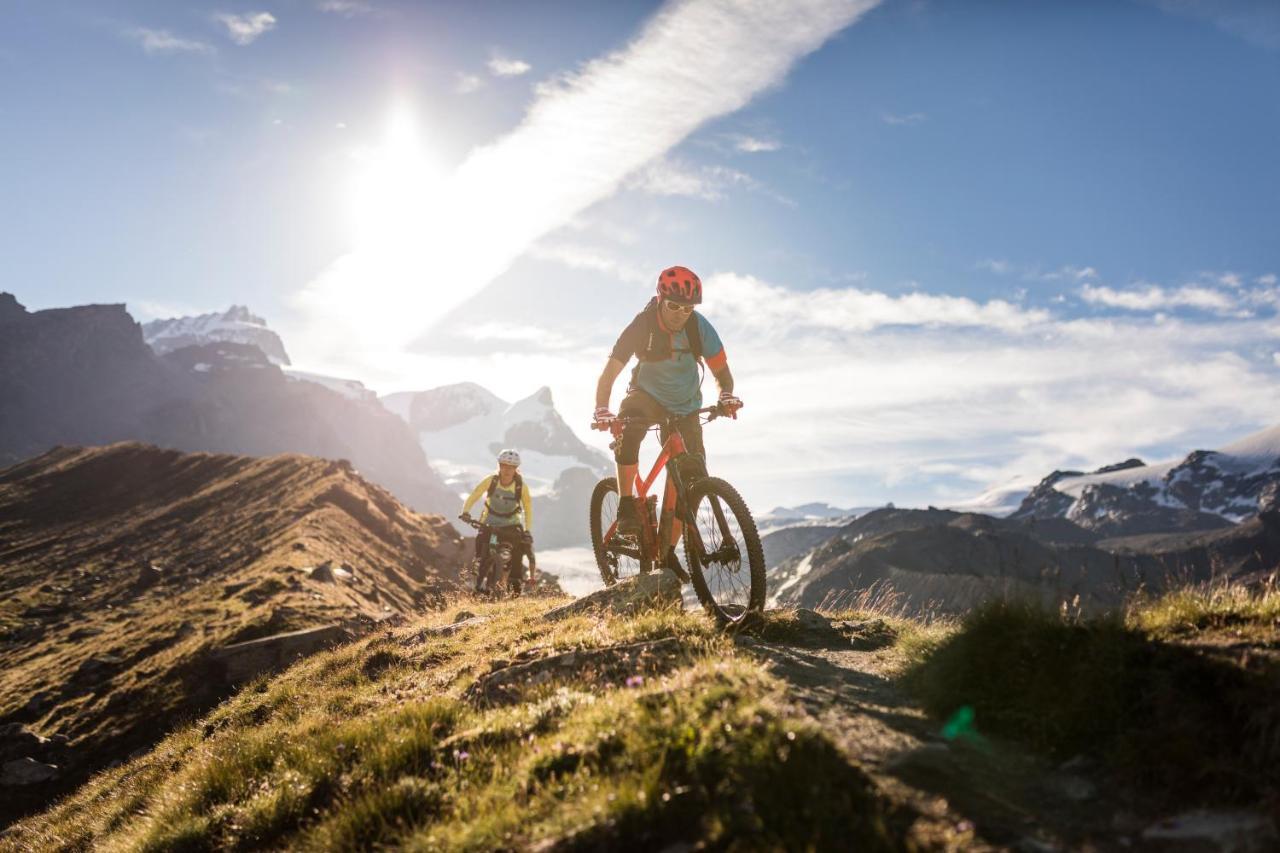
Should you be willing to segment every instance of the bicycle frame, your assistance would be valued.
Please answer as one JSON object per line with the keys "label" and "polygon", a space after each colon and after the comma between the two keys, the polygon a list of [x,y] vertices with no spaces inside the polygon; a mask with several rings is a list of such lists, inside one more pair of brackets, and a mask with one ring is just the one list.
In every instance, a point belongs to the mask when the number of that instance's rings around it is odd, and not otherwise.
{"label": "bicycle frame", "polygon": [[[674,423],[675,417],[667,420],[670,433],[647,477],[642,478],[637,471],[634,484],[635,492],[634,497],[642,507],[646,507],[650,490],[663,470],[667,472],[662,504],[656,525],[650,522],[647,511],[641,512],[641,534],[638,553],[634,553],[629,549],[616,549],[618,553],[646,560],[659,560],[665,551],[664,542],[668,537],[669,525],[668,518],[681,521],[684,525],[683,535],[698,535],[692,518],[676,518],[676,512],[679,507],[679,498],[685,490],[678,467],[672,463],[688,453],[684,440]],[[618,419],[609,428],[616,441],[620,440],[626,423],[623,419]],[[603,535],[604,542],[609,542],[617,531],[617,518]],[[710,407],[695,414],[710,414],[708,422],[718,416],[718,408]],[[658,428],[663,424],[655,424],[649,428]]]}

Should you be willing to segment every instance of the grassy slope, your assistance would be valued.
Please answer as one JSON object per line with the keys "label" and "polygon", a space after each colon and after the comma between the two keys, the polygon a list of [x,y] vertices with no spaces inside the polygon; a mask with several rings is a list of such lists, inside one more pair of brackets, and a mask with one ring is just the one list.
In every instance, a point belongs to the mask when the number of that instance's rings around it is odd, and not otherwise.
{"label": "grassy slope", "polygon": [[[627,619],[580,617],[553,624],[539,619],[546,602],[518,602],[479,609],[493,620],[446,637],[423,634],[420,625],[394,630],[306,660],[278,678],[251,686],[200,722],[172,735],[147,756],[102,774],[52,811],[18,825],[16,844],[67,849],[223,849],[273,847],[347,849],[393,844],[413,849],[485,849],[528,846],[558,838],[562,849],[608,847],[656,849],[671,841],[703,839],[720,847],[749,839],[750,847],[902,849],[909,818],[881,799],[863,772],[843,759],[830,740],[788,703],[780,684],[697,615],[662,610]],[[498,660],[533,659],[572,649],[584,650],[663,637],[679,638],[678,652],[664,673],[644,677],[588,667],[560,667],[526,685],[519,703],[484,708],[464,692]]]}
{"label": "grassy slope", "polygon": [[942,718],[962,719],[972,710],[971,736],[983,732],[1013,737],[1061,759],[1083,754],[1102,759],[1131,789],[1143,792],[1152,808],[1207,804],[1280,802],[1280,599],[1275,589],[1252,591],[1226,586],[1209,589],[1188,589],[1131,604],[1124,613],[1107,618],[1081,619],[1064,613],[1011,604],[992,604],[972,612],[945,641],[919,646],[904,680],[929,711]]}

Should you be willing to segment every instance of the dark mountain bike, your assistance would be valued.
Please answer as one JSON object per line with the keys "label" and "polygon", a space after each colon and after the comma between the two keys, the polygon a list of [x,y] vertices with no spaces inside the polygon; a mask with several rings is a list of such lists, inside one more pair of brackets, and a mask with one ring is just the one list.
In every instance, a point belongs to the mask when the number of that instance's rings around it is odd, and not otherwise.
{"label": "dark mountain bike", "polygon": [[[590,530],[595,559],[607,587],[624,578],[649,572],[664,559],[674,519],[684,522],[683,536],[689,576],[702,607],[722,625],[737,625],[763,611],[765,600],[765,563],[761,542],[751,513],[736,489],[723,479],[706,475],[702,459],[689,453],[676,425],[681,418],[674,416],[650,428],[669,433],[650,474],[643,481],[637,473],[634,498],[641,527],[639,535],[620,536],[617,529],[619,495],[616,477],[605,478],[596,484],[590,503]],[[617,418],[610,425],[592,428],[611,430],[615,450],[626,425],[633,419]],[[661,513],[657,511],[657,495],[649,493],[661,471],[667,474]],[[726,414],[718,405],[698,410],[697,414],[708,423]]]}
{"label": "dark mountain bike", "polygon": [[[522,528],[514,526],[490,526],[466,516],[460,516],[461,520],[489,538],[488,558],[484,560],[477,558],[473,562],[476,577],[474,591],[478,594],[498,594],[498,585],[504,581],[507,594],[514,596],[519,595],[525,583],[525,577],[523,556],[525,546],[531,546],[531,540]],[[528,585],[533,586],[535,582],[531,577]]]}

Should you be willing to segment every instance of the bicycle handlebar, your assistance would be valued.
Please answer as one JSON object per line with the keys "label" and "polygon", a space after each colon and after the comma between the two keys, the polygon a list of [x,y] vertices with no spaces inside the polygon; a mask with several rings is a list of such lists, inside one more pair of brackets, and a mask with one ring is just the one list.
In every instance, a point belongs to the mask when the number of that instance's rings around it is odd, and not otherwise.
{"label": "bicycle handlebar", "polygon": [[[591,423],[591,429],[601,431],[608,431],[619,434],[626,425],[632,423],[645,422],[658,427],[662,422],[655,423],[646,418],[631,416],[616,416],[611,421],[602,423],[596,422]],[[666,422],[677,421],[693,415],[707,415],[706,423],[723,416],[731,416],[718,404],[701,408],[686,415],[671,415],[666,418]],[[742,408],[741,403],[737,408]]]}
{"label": "bicycle handlebar", "polygon": [[[497,533],[511,526],[492,526],[479,521],[469,516],[458,515],[458,519],[480,532],[486,532]],[[532,544],[532,535],[522,528],[518,528],[522,537],[527,544]]]}

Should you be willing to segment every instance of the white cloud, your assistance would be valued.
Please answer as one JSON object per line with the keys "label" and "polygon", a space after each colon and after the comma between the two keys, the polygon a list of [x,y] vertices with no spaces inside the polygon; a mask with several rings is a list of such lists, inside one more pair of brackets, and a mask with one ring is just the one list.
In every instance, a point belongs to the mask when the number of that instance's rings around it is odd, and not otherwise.
{"label": "white cloud", "polygon": [[480,89],[483,85],[483,80],[477,75],[462,72],[458,72],[455,79],[455,91],[459,94],[470,94]]}
{"label": "white cloud", "polygon": [[734,148],[740,152],[749,153],[773,152],[781,149],[781,143],[773,139],[768,139],[749,136],[737,136],[734,141]]}
{"label": "white cloud", "polygon": [[188,39],[176,36],[166,30],[158,30],[147,28],[134,28],[126,31],[125,35],[137,41],[147,54],[191,53],[210,54],[215,52],[214,48],[209,44],[196,40]]}
{"label": "white cloud", "polygon": [[[524,121],[506,137],[474,151],[453,173],[427,189],[402,179],[382,207],[402,209],[429,199],[429,209],[416,209],[387,233],[377,234],[337,261],[306,287],[298,299],[313,320],[310,344],[322,349],[338,345],[369,358],[405,344],[498,276],[534,242],[621,188],[629,175],[666,153],[706,121],[734,112],[783,78],[793,64],[876,5],[876,0],[801,0],[783,5],[766,0],[693,0],[665,5],[630,44],[566,77],[540,86]],[[684,57],[674,67],[669,56]]]}
{"label": "white cloud", "polygon": [[345,17],[353,17],[372,14],[377,10],[373,4],[362,0],[322,0],[317,7],[322,12],[341,15]]}
{"label": "white cloud", "polygon": [[908,114],[882,114],[881,118],[884,123],[895,126],[910,125],[914,125],[922,123],[927,119],[927,114],[916,112]]}
{"label": "white cloud", "polygon": [[708,166],[696,167],[674,160],[664,158],[654,161],[628,179],[627,186],[656,196],[681,196],[713,201],[722,199],[727,189],[734,186],[756,189],[759,185],[749,174],[724,166]]}
{"label": "white cloud", "polygon": [[1225,32],[1261,47],[1273,50],[1280,50],[1280,7],[1268,0],[1147,0],[1168,13],[1206,20]]}
{"label": "white cloud", "polygon": [[1277,275],[1272,273],[1260,276],[1255,279],[1255,283],[1260,285],[1273,287],[1277,285],[1278,281]]}
{"label": "white cloud", "polygon": [[521,60],[496,56],[488,61],[487,67],[493,75],[503,77],[520,76],[531,70],[531,64]]}
{"label": "white cloud", "polygon": [[585,270],[600,273],[623,281],[640,284],[656,280],[656,276],[599,250],[579,245],[556,242],[547,244],[542,243],[536,244],[529,249],[527,255],[538,260],[558,263],[573,269]]}
{"label": "white cloud", "polygon": [[954,327],[987,328],[1010,333],[1025,331],[1049,319],[1049,312],[1039,309],[1026,309],[1002,300],[979,302],[968,298],[918,292],[895,295],[854,287],[817,289],[799,292],[766,283],[755,277],[725,273],[711,276],[706,281],[707,294],[715,294],[718,313],[749,332],[753,338],[778,339],[820,334],[839,340],[879,328],[893,326],[933,328]]}
{"label": "white cloud", "polygon": [[978,269],[989,271],[999,275],[1017,274],[1023,279],[1029,281],[1073,281],[1078,282],[1099,277],[1097,270],[1091,266],[1064,265],[1046,273],[1038,266],[1021,266],[1004,259],[983,259],[974,266]]}
{"label": "white cloud", "polygon": [[250,44],[262,35],[274,28],[277,22],[276,18],[269,12],[254,12],[243,14],[218,13],[214,15],[214,19],[225,27],[229,38],[238,45],[245,46]]}
{"label": "white cloud", "polygon": [[1186,285],[1176,289],[1168,289],[1154,284],[1123,290],[1085,283],[1080,292],[1082,297],[1088,303],[1137,311],[1153,311],[1185,307],[1225,314],[1239,311],[1239,306],[1231,295],[1202,286]]}

